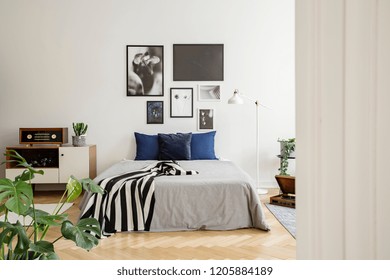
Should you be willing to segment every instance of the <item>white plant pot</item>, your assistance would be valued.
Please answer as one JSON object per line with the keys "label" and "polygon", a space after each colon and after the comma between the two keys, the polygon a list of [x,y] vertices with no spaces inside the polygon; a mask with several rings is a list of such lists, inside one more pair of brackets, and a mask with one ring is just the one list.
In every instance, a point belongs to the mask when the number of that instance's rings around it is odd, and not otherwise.
{"label": "white plant pot", "polygon": [[84,135],[80,135],[82,136],[72,136],[72,142],[73,146],[79,147],[84,146],[86,146],[86,136]]}

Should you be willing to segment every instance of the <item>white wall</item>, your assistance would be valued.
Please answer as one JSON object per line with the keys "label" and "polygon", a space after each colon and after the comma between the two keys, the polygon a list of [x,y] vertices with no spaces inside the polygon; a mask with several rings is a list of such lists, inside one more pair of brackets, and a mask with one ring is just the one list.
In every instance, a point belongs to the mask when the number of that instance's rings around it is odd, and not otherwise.
{"label": "white wall", "polygon": [[[211,107],[216,109],[216,149],[219,156],[233,160],[255,177],[255,106],[248,103],[242,106],[227,105],[227,101],[235,88],[272,108],[272,110],[262,109],[260,116],[261,136],[260,164],[261,172],[260,180],[265,187],[273,182],[279,163],[277,138],[295,137],[294,84],[294,1],[256,0],[235,1],[217,0],[200,0],[194,1],[172,0],[159,1],[99,0],[34,0],[0,0],[0,150],[18,143],[18,128],[23,127],[71,127],[72,122],[85,122],[89,124],[88,143],[98,144],[98,172],[124,158],[133,158],[135,154],[134,130],[146,133],[196,131],[196,119],[169,119],[169,87],[194,87],[195,96],[198,82],[172,82],[172,43],[223,43],[225,47],[225,80],[222,84],[222,103],[195,102],[194,108]],[[164,97],[152,98],[126,97],[126,44],[151,44],[164,45],[165,65]],[[146,125],[146,100],[164,100],[165,118],[163,125]],[[2,177],[5,169],[2,165],[0,172]]]}
{"label": "white wall", "polygon": [[386,0],[347,1],[331,0],[299,0],[296,7],[297,31],[297,137],[299,141],[297,148],[297,255],[298,259],[390,259],[390,227],[389,220],[390,206],[388,199],[390,192],[387,169],[390,152],[388,148],[390,109],[390,83],[389,79],[390,67],[390,2]]}

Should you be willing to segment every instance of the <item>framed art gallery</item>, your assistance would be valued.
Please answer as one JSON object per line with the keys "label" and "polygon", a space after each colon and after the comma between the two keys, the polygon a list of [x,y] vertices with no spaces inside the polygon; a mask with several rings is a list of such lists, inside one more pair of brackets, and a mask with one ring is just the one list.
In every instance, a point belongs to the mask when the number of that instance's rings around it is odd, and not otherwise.
{"label": "framed art gallery", "polygon": [[173,118],[192,118],[193,116],[193,88],[171,88],[170,91],[170,117]]}
{"label": "framed art gallery", "polygon": [[173,81],[224,81],[224,44],[173,44]]}
{"label": "framed art gallery", "polygon": [[163,46],[133,45],[127,45],[126,48],[127,82],[127,96],[164,96],[164,50]]}

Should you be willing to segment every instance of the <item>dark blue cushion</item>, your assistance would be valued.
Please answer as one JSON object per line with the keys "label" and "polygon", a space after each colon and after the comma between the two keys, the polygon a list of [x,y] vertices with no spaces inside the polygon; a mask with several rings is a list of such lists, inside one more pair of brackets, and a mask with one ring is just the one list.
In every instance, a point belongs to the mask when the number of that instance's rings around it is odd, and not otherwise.
{"label": "dark blue cushion", "polygon": [[215,154],[214,144],[214,140],[216,132],[217,131],[210,131],[212,132],[202,133],[192,134],[191,147],[191,159],[194,160],[216,160],[217,158]]}
{"label": "dark blue cushion", "polygon": [[181,133],[179,134],[158,134],[160,153],[159,160],[191,160],[191,143],[192,133]]}
{"label": "dark blue cushion", "polygon": [[158,160],[159,158],[159,147],[158,136],[156,135],[148,135],[140,133],[135,132],[136,146],[136,155],[135,160]]}

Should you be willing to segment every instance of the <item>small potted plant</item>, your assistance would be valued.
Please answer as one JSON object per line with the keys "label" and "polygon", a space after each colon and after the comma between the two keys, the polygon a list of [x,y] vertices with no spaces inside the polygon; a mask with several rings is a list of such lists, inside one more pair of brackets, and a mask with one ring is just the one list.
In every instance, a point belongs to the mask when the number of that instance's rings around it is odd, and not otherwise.
{"label": "small potted plant", "polygon": [[88,124],[82,123],[72,123],[75,136],[72,136],[72,142],[73,146],[77,146],[77,147],[86,145],[86,133],[88,128]]}

